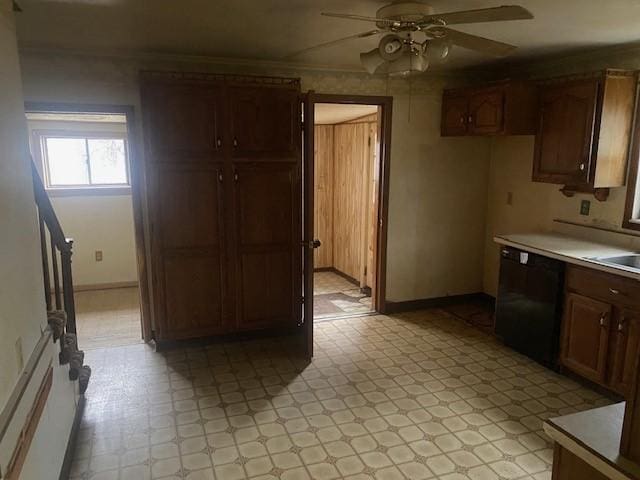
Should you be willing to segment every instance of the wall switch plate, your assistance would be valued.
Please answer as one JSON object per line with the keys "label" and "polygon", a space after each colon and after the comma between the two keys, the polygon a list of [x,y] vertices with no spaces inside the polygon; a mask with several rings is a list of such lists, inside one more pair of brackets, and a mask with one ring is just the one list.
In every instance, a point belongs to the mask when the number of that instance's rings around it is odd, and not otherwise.
{"label": "wall switch plate", "polygon": [[507,192],[507,195],[506,204],[510,206],[513,205],[513,192]]}
{"label": "wall switch plate", "polygon": [[591,202],[588,200],[583,200],[581,201],[580,210],[580,214],[585,216],[589,216]]}
{"label": "wall switch plate", "polygon": [[18,371],[22,371],[24,368],[24,362],[23,353],[22,340],[21,336],[16,339],[15,346],[16,363],[17,365]]}
{"label": "wall switch plate", "polygon": [[103,252],[99,250],[97,251],[95,251],[95,258],[96,262],[99,262],[103,260]]}

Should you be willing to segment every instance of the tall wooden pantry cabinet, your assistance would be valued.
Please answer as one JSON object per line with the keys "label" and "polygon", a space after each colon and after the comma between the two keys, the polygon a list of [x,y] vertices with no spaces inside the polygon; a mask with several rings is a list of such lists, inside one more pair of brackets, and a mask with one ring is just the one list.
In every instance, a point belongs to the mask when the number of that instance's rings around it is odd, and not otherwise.
{"label": "tall wooden pantry cabinet", "polygon": [[154,332],[156,340],[173,340],[268,328],[294,327],[300,322],[301,310],[302,251],[301,206],[301,126],[300,85],[297,79],[152,72],[142,74],[142,104],[146,156],[147,196],[150,226],[154,312]]}

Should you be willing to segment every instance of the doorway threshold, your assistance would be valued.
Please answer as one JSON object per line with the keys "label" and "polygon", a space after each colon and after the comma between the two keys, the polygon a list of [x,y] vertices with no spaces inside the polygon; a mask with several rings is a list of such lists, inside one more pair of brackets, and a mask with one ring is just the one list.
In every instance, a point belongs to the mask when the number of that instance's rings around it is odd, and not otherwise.
{"label": "doorway threshold", "polygon": [[370,311],[368,312],[361,312],[349,314],[349,313],[345,314],[325,315],[327,316],[314,317],[314,322],[321,322],[339,320],[344,319],[364,317],[376,315],[379,313],[375,311]]}

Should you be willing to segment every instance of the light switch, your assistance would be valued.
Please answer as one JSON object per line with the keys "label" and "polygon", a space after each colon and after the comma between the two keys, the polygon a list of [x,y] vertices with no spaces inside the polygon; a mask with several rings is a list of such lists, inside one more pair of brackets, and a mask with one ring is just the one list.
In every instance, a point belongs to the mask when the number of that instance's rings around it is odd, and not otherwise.
{"label": "light switch", "polygon": [[510,206],[514,205],[513,204],[513,192],[507,192],[506,204]]}
{"label": "light switch", "polygon": [[96,262],[99,262],[103,260],[103,252],[99,250],[97,251],[95,251],[95,258]]}
{"label": "light switch", "polygon": [[588,216],[590,212],[590,203],[592,203],[588,200],[583,200],[581,201],[580,210],[580,214],[586,216]]}

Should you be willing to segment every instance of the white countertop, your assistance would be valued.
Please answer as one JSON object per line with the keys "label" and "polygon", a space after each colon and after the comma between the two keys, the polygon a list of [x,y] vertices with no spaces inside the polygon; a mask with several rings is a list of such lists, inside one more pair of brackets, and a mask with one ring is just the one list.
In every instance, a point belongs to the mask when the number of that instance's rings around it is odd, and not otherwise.
{"label": "white countertop", "polygon": [[606,406],[547,420],[543,424],[544,432],[562,446],[607,477],[614,480],[628,480],[640,478],[640,465],[633,462],[621,456],[619,451],[625,406],[624,402],[612,405]]}
{"label": "white countertop", "polygon": [[593,242],[557,233],[533,233],[527,234],[498,235],[494,237],[494,241],[499,244],[512,247],[558,260],[623,276],[640,281],[640,271],[626,267],[607,264],[593,260],[588,258],[625,255],[632,254],[637,252],[615,246]]}

